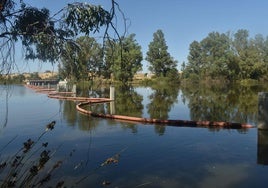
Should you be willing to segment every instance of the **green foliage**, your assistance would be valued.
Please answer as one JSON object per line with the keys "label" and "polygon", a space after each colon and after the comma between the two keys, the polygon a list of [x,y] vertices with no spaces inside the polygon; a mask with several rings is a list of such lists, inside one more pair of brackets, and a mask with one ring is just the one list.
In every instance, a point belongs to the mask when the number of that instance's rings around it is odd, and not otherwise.
{"label": "green foliage", "polygon": [[[64,49],[64,53],[62,54],[61,61],[62,62],[59,67],[60,77],[63,78],[68,78],[78,80],[83,80],[92,79],[96,76],[103,76],[104,78],[108,78],[112,75],[114,79],[119,81],[125,83],[132,80],[135,74],[142,69],[142,54],[140,45],[139,45],[134,38],[136,35],[132,34],[126,37],[122,37],[120,40],[108,41],[106,42],[104,54],[101,45],[93,38],[89,37],[79,37],[76,41],[75,45],[71,44],[67,44]],[[103,54],[105,59],[103,61]]]}
{"label": "green foliage", "polygon": [[19,84],[23,83],[24,79],[25,81],[25,76],[21,74],[18,75],[13,77],[12,79],[14,83],[21,83]]}
{"label": "green foliage", "polygon": [[116,114],[120,114],[125,115],[137,117],[142,117],[143,104],[142,106],[142,104],[143,96],[138,94],[132,86],[124,86],[116,85],[116,104],[115,102],[116,108]]}
{"label": "green foliage", "polygon": [[126,37],[122,37],[119,41],[108,42],[106,46],[105,55],[106,71],[113,74],[114,79],[117,80],[121,81],[123,83],[127,83],[128,81],[132,81],[132,80],[134,76],[138,71],[142,70],[142,66],[141,62],[143,58],[142,56],[141,47],[134,38],[136,34],[132,34]]}
{"label": "green foliage", "polygon": [[22,74],[17,74],[19,75],[8,76],[4,76],[0,75],[0,84],[4,83],[5,84],[22,84],[25,79],[25,76]]}
{"label": "green foliage", "polygon": [[153,73],[158,77],[162,76],[166,77],[169,71],[176,69],[177,61],[173,60],[173,59],[168,52],[168,47],[166,44],[166,43],[164,36],[164,32],[163,34],[162,30],[157,30],[153,35],[153,40],[149,45],[149,49],[147,53],[146,60],[150,63],[149,70]]}
{"label": "green foliage", "polygon": [[[182,95],[185,100],[189,101],[188,107],[189,107],[191,115],[191,119],[196,120],[224,121],[235,122],[248,122],[249,120],[256,119],[257,98],[256,91],[248,87],[242,87],[239,85],[222,85],[224,84],[214,85],[209,84],[207,85],[202,85],[198,84],[186,84],[182,89]],[[234,105],[238,108],[233,108]]]}
{"label": "green foliage", "polygon": [[168,79],[168,82],[175,83],[179,83],[180,81],[180,77],[177,69],[175,68],[171,69],[171,70],[167,72],[166,78]]}
{"label": "green foliage", "polygon": [[102,50],[101,45],[97,43],[95,39],[91,37],[83,36],[84,37],[79,37],[76,41],[77,45],[67,44],[65,45],[64,52],[61,57],[61,63],[59,69],[61,79],[62,78],[68,78],[78,80],[86,80],[91,79],[96,75],[100,75],[101,70],[103,66],[102,59]]}
{"label": "green foliage", "polygon": [[262,78],[267,73],[268,57],[267,59],[268,49],[268,44],[267,40],[265,41],[262,35],[258,35],[253,39],[248,39],[249,35],[247,30],[238,30],[234,35],[234,39],[229,33],[223,34],[216,32],[209,33],[207,37],[200,42],[195,41],[190,44],[190,51],[188,57],[188,62],[183,68],[183,78],[192,79],[192,78],[203,79],[224,79],[232,82],[237,80],[246,79],[254,79],[258,80]]}
{"label": "green foliage", "polygon": [[54,61],[58,59],[58,54],[60,53],[60,49],[62,41],[58,38],[58,34],[53,21],[50,21],[50,17],[49,10],[44,8],[39,10],[39,9],[32,7],[25,7],[18,16],[19,19],[16,19],[15,22],[13,36],[17,39],[18,36],[21,39],[22,43],[26,50],[25,53],[25,59],[32,59],[37,58],[43,61]]}
{"label": "green foliage", "polygon": [[150,115],[150,118],[167,119],[169,119],[169,115],[168,114],[170,111],[174,103],[177,102],[177,98],[179,90],[179,87],[175,85],[170,85],[166,82],[158,80],[160,81],[152,85],[152,88],[154,92],[149,96],[149,98],[151,102],[146,106]]}
{"label": "green foliage", "polygon": [[101,6],[97,6],[86,3],[75,3],[73,4],[68,4],[67,8],[67,12],[64,14],[64,18],[69,29],[75,33],[75,35],[79,34],[80,33],[84,33],[88,36],[90,32],[99,32],[100,28],[104,25],[109,25],[112,19],[112,17],[108,11],[104,10]]}
{"label": "green foliage", "polygon": [[15,3],[13,0],[4,0],[6,1],[1,1],[0,12],[0,24],[2,24],[8,21],[7,16],[8,15],[10,15],[14,9]]}
{"label": "green foliage", "polygon": [[21,41],[24,54],[26,59],[39,59],[42,61],[57,62],[63,53],[66,53],[63,48],[67,45],[75,45],[74,37],[75,38],[82,35],[88,35],[92,33],[99,32],[102,27],[104,26],[103,41],[111,39],[108,33],[110,28],[117,33],[116,28],[112,23],[113,19],[116,15],[116,7],[121,11],[118,4],[113,0],[111,2],[112,7],[110,12],[105,10],[101,6],[84,3],[75,3],[69,4],[65,7],[64,7],[51,17],[49,10],[45,8],[39,9],[26,4],[22,0],[16,3],[14,0],[7,0],[2,2],[1,1],[0,14],[0,39],[2,39],[0,47],[1,53],[1,72],[4,71],[9,72],[15,61],[14,55],[15,53],[15,42]]}
{"label": "green foliage", "polygon": [[33,72],[35,73],[31,73],[29,79],[36,80],[40,80],[41,78],[38,73],[39,72]]}

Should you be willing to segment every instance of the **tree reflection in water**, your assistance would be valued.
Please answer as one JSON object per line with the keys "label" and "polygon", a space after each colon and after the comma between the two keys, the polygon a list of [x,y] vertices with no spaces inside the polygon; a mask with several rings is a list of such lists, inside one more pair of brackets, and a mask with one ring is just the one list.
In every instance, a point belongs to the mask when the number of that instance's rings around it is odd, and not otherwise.
{"label": "tree reflection in water", "polygon": [[250,87],[234,85],[217,86],[193,85],[185,85],[182,89],[182,96],[186,102],[188,100],[188,106],[190,110],[190,118],[193,120],[201,120],[218,121],[241,122],[239,123],[247,122],[251,122],[257,125],[257,116],[258,92],[259,92],[265,89],[259,86]]}
{"label": "tree reflection in water", "polygon": [[[168,115],[173,105],[177,100],[179,89],[177,86],[173,87],[167,84],[165,85],[156,85],[152,86],[153,92],[149,97],[150,101],[150,103],[146,106],[151,118],[164,119],[162,120],[169,119],[169,115]],[[155,132],[160,135],[163,135],[165,131],[165,126],[160,125],[156,125],[155,128]]]}
{"label": "tree reflection in water", "polygon": [[[148,96],[143,93],[139,93],[134,86],[124,87],[115,85],[115,91],[114,114],[138,117],[143,117],[147,110],[149,118],[163,119],[169,119],[169,114],[173,109],[174,105],[187,105],[189,109],[189,119],[199,121],[199,120],[214,121],[223,121],[243,123],[250,123],[257,124],[257,116],[258,92],[266,90],[262,87],[257,86],[251,87],[232,85],[221,86],[191,85],[176,86],[167,84],[161,84],[157,85],[153,85],[150,89],[151,93]],[[64,101],[63,108],[63,115],[72,127],[76,121],[83,130],[90,129],[88,118],[91,118],[90,121],[99,121],[95,118],[87,117],[78,113],[75,108],[76,103],[69,101]],[[111,113],[111,105],[107,103],[105,104],[97,104],[86,107],[90,110],[100,113]],[[109,88],[108,88],[90,89],[91,93],[94,91],[94,96],[101,97],[109,97]],[[125,128],[130,128],[133,132],[137,132],[137,124],[124,122],[120,124]],[[155,125],[155,132],[160,135],[163,135],[165,131],[165,126],[161,125]],[[145,96],[149,98],[148,103],[144,103]],[[117,123],[114,121],[109,121],[110,126]],[[211,128],[210,130],[215,131],[219,130],[219,128]],[[81,90],[81,93],[86,94],[90,92]],[[178,96],[180,92],[182,95]],[[92,123],[95,125],[98,123]]]}

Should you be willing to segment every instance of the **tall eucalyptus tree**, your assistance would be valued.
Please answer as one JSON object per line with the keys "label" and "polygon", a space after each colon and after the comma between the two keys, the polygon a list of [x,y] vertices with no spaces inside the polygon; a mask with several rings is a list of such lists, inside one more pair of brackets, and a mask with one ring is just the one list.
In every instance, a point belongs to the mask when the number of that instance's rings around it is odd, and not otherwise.
{"label": "tall eucalyptus tree", "polygon": [[15,43],[20,41],[24,52],[24,57],[27,59],[39,59],[42,61],[57,62],[63,52],[65,44],[74,45],[75,43],[74,39],[78,36],[93,34],[101,31],[101,28],[104,28],[103,39],[106,40],[110,38],[109,30],[110,28],[119,36],[116,30],[116,27],[113,21],[117,13],[121,10],[115,0],[111,0],[111,10],[107,11],[100,6],[87,3],[83,3],[77,2],[68,4],[56,13],[51,15],[50,11],[46,8],[39,9],[28,4],[26,0],[14,1],[16,0],[2,0],[0,6],[0,57],[0,73],[9,73],[11,69],[15,64],[15,52],[16,48]]}

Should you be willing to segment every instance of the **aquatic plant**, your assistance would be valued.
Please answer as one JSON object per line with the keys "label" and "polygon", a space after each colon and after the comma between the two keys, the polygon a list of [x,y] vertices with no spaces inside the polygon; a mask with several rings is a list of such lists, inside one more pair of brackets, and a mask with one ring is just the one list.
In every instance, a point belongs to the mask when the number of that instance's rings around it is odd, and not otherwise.
{"label": "aquatic plant", "polygon": [[[57,122],[53,121],[47,125],[45,131],[40,135],[36,141],[35,141],[30,138],[24,142],[21,148],[14,154],[9,156],[5,159],[0,159],[0,178],[1,188],[8,187],[34,187],[42,185],[50,180],[51,175],[56,169],[60,167],[63,161],[57,161],[45,174],[43,170],[48,162],[51,158],[53,154],[48,148],[48,141],[40,144],[40,140],[48,131],[53,129],[56,123]],[[16,137],[15,137],[4,146],[0,151],[7,147],[10,143],[14,141]],[[62,181],[57,184],[62,185]]]}
{"label": "aquatic plant", "polygon": [[[17,137],[17,135],[13,138],[6,144],[0,149],[0,188],[27,187],[43,187],[52,184],[57,188],[66,187],[65,182],[62,178],[55,180],[56,171],[63,165],[67,158],[72,157],[75,151],[74,149],[64,158],[56,161],[52,160],[53,155],[57,152],[58,149],[50,150],[48,142],[41,142],[43,137],[50,131],[54,129],[56,123],[57,122],[53,121],[47,124],[45,129],[38,138],[34,140],[30,138],[23,142],[21,147],[15,153],[8,156],[6,158],[1,156],[2,151],[6,149]],[[116,164],[119,162],[120,154],[126,149],[124,149],[119,152],[105,160],[95,168],[89,171],[84,176],[79,178],[73,182],[73,185],[68,184],[69,187],[77,186],[86,180],[95,173],[101,168],[112,164]],[[99,184],[105,186],[110,185],[112,182],[105,180]],[[73,170],[75,170],[83,164],[78,164],[74,166]]]}

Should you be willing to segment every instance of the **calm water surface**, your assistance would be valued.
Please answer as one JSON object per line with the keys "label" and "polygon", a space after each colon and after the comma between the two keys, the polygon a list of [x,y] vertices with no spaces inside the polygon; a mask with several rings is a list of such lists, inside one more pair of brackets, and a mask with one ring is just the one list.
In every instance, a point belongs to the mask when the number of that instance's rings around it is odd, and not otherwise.
{"label": "calm water surface", "polygon": [[[260,132],[255,128],[244,131],[229,129],[217,129],[178,127],[125,122],[89,117],[78,113],[75,109],[75,102],[50,99],[44,94],[37,93],[23,86],[0,86],[0,163],[6,161],[23,146],[23,142],[30,138],[36,142],[35,146],[25,168],[34,164],[40,153],[42,143],[48,142],[47,148],[50,152],[50,158],[36,179],[45,176],[48,172],[58,161],[62,162],[61,166],[53,171],[50,180],[44,184],[44,188],[51,184],[54,188],[58,182],[63,181],[66,187],[103,187],[105,181],[108,187],[154,187],[158,188],[169,187],[267,187],[268,183],[267,175],[268,171],[268,137],[266,132]],[[145,88],[140,87],[125,91],[116,90],[115,114],[121,114],[168,119],[200,119],[238,121],[257,125],[257,92],[250,90],[239,96],[233,96],[236,91],[223,92],[219,91],[192,91],[185,89],[158,90],[153,88]],[[105,113],[111,109],[110,104],[87,107]],[[98,93],[88,92],[88,95],[109,96],[108,90],[103,89]],[[44,133],[47,124],[55,120],[56,124],[54,129]],[[112,157],[119,162],[106,165],[105,160]],[[0,176],[2,182],[6,171],[1,169]]]}

